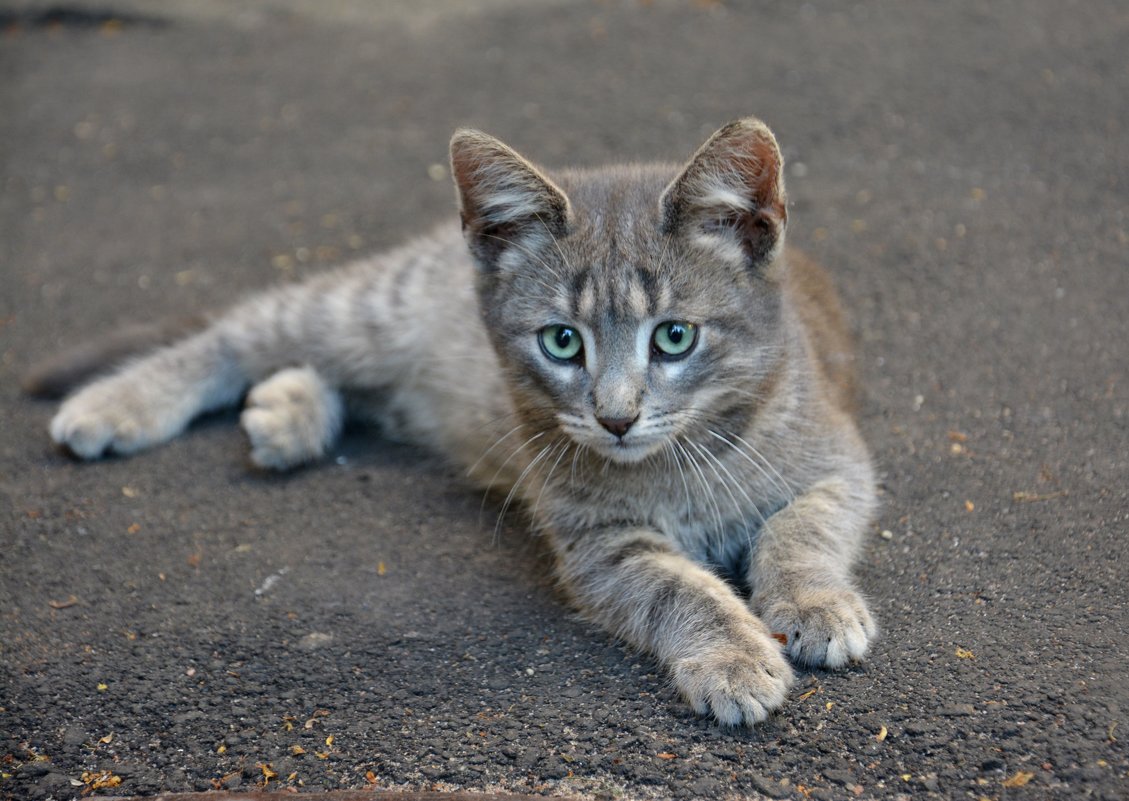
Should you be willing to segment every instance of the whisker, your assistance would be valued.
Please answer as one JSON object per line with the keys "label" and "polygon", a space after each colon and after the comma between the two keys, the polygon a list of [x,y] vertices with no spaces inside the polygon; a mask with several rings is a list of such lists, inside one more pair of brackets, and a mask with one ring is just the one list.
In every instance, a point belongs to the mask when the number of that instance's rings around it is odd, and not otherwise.
{"label": "whisker", "polygon": [[[520,423],[499,438],[483,452],[481,456],[467,469],[465,474],[469,477],[483,460],[497,447],[514,433],[526,426],[525,423]],[[488,425],[491,423],[487,423],[483,425]]]}
{"label": "whisker", "polygon": [[[751,511],[757,515],[761,523],[765,522],[764,518],[756,504],[745,490],[739,481],[718,457],[703,446],[697,443],[691,443],[707,460],[707,462],[715,472],[720,471],[725,474],[723,479],[721,475],[717,475],[729,493],[735,507],[743,518],[746,511]],[[746,505],[739,504],[736,499],[728,489],[730,486],[742,495]]]}
{"label": "whisker", "polygon": [[[691,514],[693,507],[693,497],[690,491],[686,476],[673,441],[668,441],[664,444],[669,448],[670,460],[677,469],[681,479],[685,494],[687,514]],[[665,447],[664,453],[668,452]]]}
{"label": "whisker", "polygon": [[[553,276],[560,279],[559,273],[540,256],[530,249],[517,242],[504,237],[490,234],[484,234],[485,237],[497,240],[520,250],[536,261],[548,272]],[[536,276],[528,276],[536,281],[547,290],[554,294],[559,291],[560,286],[554,286],[548,283]]]}
{"label": "whisker", "polygon": [[[490,488],[494,487],[497,478],[515,456],[533,442],[546,434],[546,431],[541,431],[528,438],[523,442],[514,448],[510,454],[506,459],[498,468],[487,484],[487,491],[483,493],[483,498],[481,503],[479,512],[480,518],[484,511]],[[511,496],[513,491],[513,486],[510,490]]]}
{"label": "whisker", "polygon": [[[688,409],[678,412],[682,419],[695,421],[705,424],[699,430],[723,443],[756,469],[769,485],[788,501],[795,500],[795,490],[772,463],[748,441],[730,431],[722,429],[722,434],[710,427],[720,421],[710,414],[699,409]],[[726,437],[732,437],[740,442],[740,446]]]}
{"label": "whisker", "polygon": [[[746,506],[739,509],[739,516],[744,531],[747,548],[752,549],[753,545],[753,536],[749,521],[749,515],[754,514],[758,521],[757,529],[765,525],[766,519],[759,507],[752,499],[735,476],[729,470],[718,457],[703,446],[695,443],[695,447],[706,457],[716,465],[718,470],[722,471],[728,479],[723,481],[723,486],[731,486],[739,492],[746,502]],[[736,507],[737,503],[730,490],[730,496]]]}
{"label": "whisker", "polygon": [[671,244],[674,238],[670,233],[664,235],[663,240],[663,248],[657,262],[657,267],[659,272],[663,272],[666,266],[666,258]]}
{"label": "whisker", "polygon": [[701,468],[697,463],[693,456],[680,441],[676,440],[675,441],[679,449],[686,458],[692,471],[696,476],[706,498],[710,503],[713,509],[715,519],[716,529],[719,533],[723,528],[721,511],[716,499],[716,494],[710,486]]}
{"label": "whisker", "polygon": [[570,442],[566,440],[562,440],[557,444],[563,444],[559,454],[549,470],[543,482],[532,509],[531,516],[535,521],[537,518],[537,512],[544,492],[551,479],[553,474],[563,458],[567,454],[570,447]]}
{"label": "whisker", "polygon": [[545,457],[558,442],[552,442],[541,449],[519,475],[511,488],[504,501],[497,519],[494,532],[494,541],[496,545],[500,535],[501,527],[504,518],[519,488],[526,477]]}
{"label": "whisker", "polygon": [[[690,446],[700,454],[705,457],[704,461],[707,468],[713,473],[721,487],[729,497],[729,499],[734,509],[737,519],[743,522],[745,519],[745,512],[726,480],[710,460],[713,456],[698,443],[690,441]],[[720,528],[715,534],[720,537],[724,536],[725,530]],[[749,534],[747,524],[745,524],[746,537]]]}
{"label": "whisker", "polygon": [[582,445],[576,445],[570,469],[570,476],[569,483],[570,489],[575,489],[576,473],[577,464],[582,451],[586,449],[586,446]]}
{"label": "whisker", "polygon": [[[571,270],[571,266],[563,251],[558,239],[539,214],[535,214],[536,218],[542,225],[552,241],[566,268]],[[549,268],[555,277],[561,278],[558,272]]]}
{"label": "whisker", "polygon": [[768,470],[771,471],[779,483],[777,487],[783,491],[789,500],[793,500],[796,495],[795,490],[786,479],[759,450],[739,435],[732,432],[724,432],[739,442],[761,461]]}

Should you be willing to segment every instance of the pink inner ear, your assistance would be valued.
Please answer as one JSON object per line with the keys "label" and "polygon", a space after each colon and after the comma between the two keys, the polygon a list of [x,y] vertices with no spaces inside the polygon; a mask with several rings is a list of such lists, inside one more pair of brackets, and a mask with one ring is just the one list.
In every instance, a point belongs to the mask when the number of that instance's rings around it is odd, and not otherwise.
{"label": "pink inner ear", "polygon": [[463,223],[477,228],[485,221],[481,219],[484,214],[483,201],[489,192],[498,190],[508,174],[518,169],[515,158],[501,143],[486,135],[478,132],[461,132],[451,142],[451,162],[454,181],[459,191]]}
{"label": "pink inner ear", "polygon": [[452,139],[451,160],[454,179],[459,192],[464,226],[476,230],[501,225],[513,226],[536,220],[556,228],[563,223],[568,213],[568,198],[531,164],[498,140],[476,131],[461,131]]}
{"label": "pink inner ear", "polygon": [[[687,216],[697,215],[699,224],[707,224],[711,216],[715,226],[742,229],[750,236],[779,233],[787,218],[786,200],[782,177],[782,160],[773,134],[759,121],[749,117],[723,127],[701,147],[681,174],[669,187],[663,199],[667,225],[674,228],[685,222]],[[724,199],[726,192],[741,200],[738,205]]]}
{"label": "pink inner ear", "polygon": [[735,122],[721,129],[698,151],[680,176],[672,183],[664,197],[665,227],[673,231],[688,225],[717,234],[729,233],[737,238],[752,264],[759,264],[769,257],[780,242],[787,219],[786,197],[782,177],[782,160],[775,139],[764,124],[752,118]]}
{"label": "pink inner ear", "polygon": [[568,198],[535,167],[499,140],[477,131],[464,130],[456,133],[451,142],[451,165],[460,200],[460,215],[468,245],[480,268],[488,272],[497,267],[503,252],[512,247],[530,248],[526,236],[560,236],[566,228],[569,215]]}
{"label": "pink inner ear", "polygon": [[753,197],[758,209],[773,214],[783,223],[787,214],[781,174],[782,165],[776,143],[759,137],[751,149],[754,175],[750,185],[754,191]]}
{"label": "pink inner ear", "polygon": [[[735,130],[722,133],[716,141],[712,159],[704,153],[709,162],[704,171],[722,175],[729,174],[737,177],[741,185],[734,188],[747,196],[754,204],[756,212],[754,216],[760,219],[753,223],[758,226],[783,224],[787,216],[785,193],[781,178],[782,162],[777,144],[769,131],[762,126],[749,127],[734,125]],[[770,220],[762,219],[765,214]]]}

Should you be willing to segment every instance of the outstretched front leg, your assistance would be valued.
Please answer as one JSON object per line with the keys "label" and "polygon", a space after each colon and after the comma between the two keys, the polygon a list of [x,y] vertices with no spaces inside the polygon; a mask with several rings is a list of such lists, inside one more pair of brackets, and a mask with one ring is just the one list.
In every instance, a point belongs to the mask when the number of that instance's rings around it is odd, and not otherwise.
{"label": "outstretched front leg", "polygon": [[65,401],[51,423],[50,432],[55,442],[68,447],[76,455],[85,459],[97,458],[105,453],[129,454],[168,440],[180,433],[197,415],[236,404],[247,386],[248,378],[215,329],[208,330],[153,353],[83,388]]}
{"label": "outstretched front leg", "polygon": [[[95,458],[106,452],[128,454],[164,442],[180,433],[199,414],[235,404],[249,383],[244,369],[227,354],[215,332],[207,332],[153,354],[85,388],[65,402],[51,424],[52,437],[82,458]],[[251,460],[261,467],[283,471],[321,457],[338,437],[345,417],[342,396],[310,366],[282,369],[251,388],[240,420],[251,442]]]}
{"label": "outstretched front leg", "polygon": [[855,590],[850,572],[864,530],[875,504],[871,482],[839,478],[822,481],[769,518],[761,531],[751,559],[748,578],[752,590],[751,607],[773,630],[787,637],[786,652],[797,663],[816,667],[839,668],[862,657],[878,630],[862,596]]}
{"label": "outstretched front leg", "polygon": [[757,723],[783,704],[794,673],[768,630],[723,581],[682,554],[660,533],[644,528],[598,530],[552,536],[560,576],[583,612],[616,635],[652,654],[668,669],[678,690],[698,713],[711,714],[721,723],[732,725]]}
{"label": "outstretched front leg", "polygon": [[355,268],[324,276],[308,284],[283,287],[236,306],[204,331],[146,355],[82,389],[65,401],[50,426],[53,439],[86,460],[108,453],[129,454],[165,442],[182,432],[194,418],[207,412],[235,405],[253,383],[242,422],[252,442],[252,459],[261,466],[282,470],[321,456],[340,432],[344,413],[339,387],[359,377],[370,384],[391,381],[395,376],[389,365],[397,360],[370,347],[371,333],[389,314],[374,283],[385,279],[387,271],[362,263]]}

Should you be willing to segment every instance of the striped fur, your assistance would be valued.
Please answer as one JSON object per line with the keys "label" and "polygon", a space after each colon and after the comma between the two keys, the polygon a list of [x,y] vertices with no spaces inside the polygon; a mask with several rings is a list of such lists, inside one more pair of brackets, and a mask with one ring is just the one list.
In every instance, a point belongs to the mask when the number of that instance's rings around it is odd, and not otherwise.
{"label": "striped fur", "polygon": [[[448,225],[400,249],[243,302],[197,333],[120,368],[68,398],[50,425],[52,437],[82,458],[133,452],[177,436],[198,414],[248,399],[241,421],[252,442],[251,460],[265,468],[286,469],[324,455],[349,415],[377,419],[389,435],[426,446],[463,465],[477,483],[522,501],[557,557],[559,578],[581,611],[617,636],[655,656],[692,707],[727,724],[753,724],[783,704],[794,676],[788,661],[836,668],[863,656],[876,628],[849,573],[876,503],[869,457],[849,416],[850,359],[840,310],[819,267],[783,249],[786,208],[779,149],[764,124],[747,118],[720,129],[685,165],[620,166],[597,170],[544,172],[486,134],[460,130],[452,140],[452,164],[459,195],[462,231]],[[689,352],[676,358],[663,354],[658,329],[673,321],[697,333]],[[544,342],[548,326],[566,326],[583,348],[568,360],[553,359]]]}

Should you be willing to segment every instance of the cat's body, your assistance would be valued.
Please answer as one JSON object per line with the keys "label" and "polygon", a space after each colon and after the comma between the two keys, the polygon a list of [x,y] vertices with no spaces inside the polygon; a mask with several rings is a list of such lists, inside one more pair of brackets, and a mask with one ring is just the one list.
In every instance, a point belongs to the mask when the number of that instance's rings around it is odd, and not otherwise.
{"label": "cat's body", "polygon": [[135,451],[176,436],[201,412],[235,404],[250,389],[242,418],[257,465],[281,470],[317,458],[334,441],[347,414],[374,419],[392,436],[428,447],[464,466],[474,481],[521,500],[553,549],[564,586],[584,613],[662,662],[689,703],[727,723],[755,723],[783,702],[793,677],[783,652],[802,663],[835,667],[862,656],[876,629],[848,574],[875,502],[870,460],[849,416],[850,360],[841,312],[820,269],[782,248],[786,210],[776,142],[760,122],[746,119],[720,130],[684,168],[658,165],[556,173],[551,180],[496,140],[469,130],[455,134],[451,152],[463,223],[367,261],[249,300],[197,333],[93,383],[66,401],[50,427],[53,438],[84,458]]}

